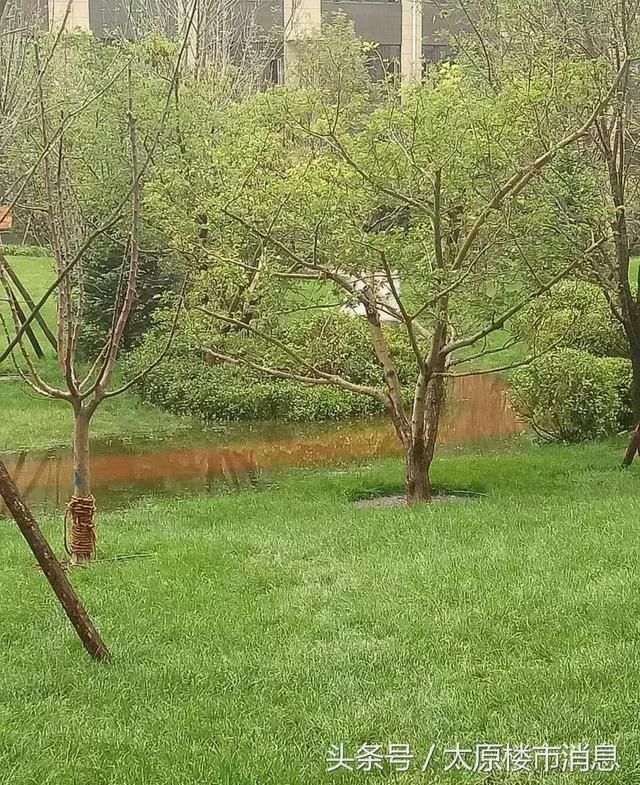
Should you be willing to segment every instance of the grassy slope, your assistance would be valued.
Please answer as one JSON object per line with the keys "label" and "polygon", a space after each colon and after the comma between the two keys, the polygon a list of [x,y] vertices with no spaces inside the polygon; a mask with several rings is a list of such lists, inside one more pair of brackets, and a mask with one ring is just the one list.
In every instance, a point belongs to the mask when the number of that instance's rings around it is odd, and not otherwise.
{"label": "grassy slope", "polygon": [[[116,657],[112,668],[94,666],[85,658],[12,525],[0,525],[0,550],[5,557],[0,579],[0,754],[2,783],[49,785],[312,785],[353,780],[324,773],[326,748],[332,742],[412,742],[423,752],[431,744],[617,742],[623,769],[615,775],[592,775],[589,783],[637,783],[639,775],[640,610],[638,469],[624,474],[610,445],[577,448],[527,448],[481,458],[462,454],[439,461],[435,478],[451,486],[483,489],[489,496],[473,502],[403,511],[353,509],[347,492],[400,480],[400,466],[395,460],[345,473],[300,473],[283,478],[271,490],[152,503],[102,517],[101,542],[106,554],[153,549],[157,559],[108,563],[73,573],[73,580],[95,616]],[[442,775],[404,774],[401,783],[480,782],[479,777]],[[565,774],[528,781],[572,784],[577,775]],[[59,542],[61,520],[46,520],[47,532]],[[501,775],[491,782],[522,782]]]}
{"label": "grassy slope", "polygon": [[[73,427],[73,416],[71,408],[67,403],[43,398],[32,392],[20,381],[10,381],[0,378],[0,452],[40,449],[52,446],[70,444]],[[151,438],[158,439],[168,438],[192,427],[192,421],[187,418],[181,418],[142,403],[132,393],[106,402],[99,409],[92,421],[92,439],[103,439]]]}
{"label": "grassy slope", "polygon": [[[5,378],[15,376],[11,363],[7,360],[0,372],[0,450],[29,449],[45,447],[69,442],[73,424],[71,408],[65,402],[42,398],[28,388],[19,378]],[[101,406],[93,420],[92,431],[94,438],[153,436],[158,438],[171,435],[191,425],[191,420],[184,420],[143,404],[132,393],[106,402]],[[35,301],[41,296],[53,275],[51,261],[45,258],[13,257],[10,262]],[[47,378],[59,386],[60,378],[53,356],[53,352],[37,325],[35,331],[47,358],[40,364],[46,371]],[[50,325],[55,324],[55,305],[51,300],[43,311]],[[8,317],[7,305],[0,302],[0,311]],[[6,346],[6,339],[2,334],[0,346]]]}

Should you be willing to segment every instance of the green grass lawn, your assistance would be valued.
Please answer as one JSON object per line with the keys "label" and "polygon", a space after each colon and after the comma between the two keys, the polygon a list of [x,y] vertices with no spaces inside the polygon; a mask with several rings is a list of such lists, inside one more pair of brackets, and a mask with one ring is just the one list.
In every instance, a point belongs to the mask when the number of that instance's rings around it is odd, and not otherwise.
{"label": "green grass lawn", "polygon": [[[434,481],[442,486],[483,492],[478,499],[411,509],[355,509],[353,493],[398,486],[403,471],[397,459],[366,466],[277,474],[263,490],[147,501],[99,517],[101,556],[151,551],[155,558],[101,563],[71,576],[114,654],[113,667],[96,666],[85,656],[13,523],[0,518],[0,550],[5,558],[0,578],[0,785],[317,785],[357,781],[361,776],[401,783],[574,783],[581,775],[559,774],[534,778],[443,774],[443,749],[485,743],[513,744],[616,743],[622,766],[616,774],[592,774],[584,782],[634,784],[640,781],[640,571],[638,467],[621,472],[619,443],[578,447],[536,447],[524,441],[488,452],[450,451],[436,463]],[[29,394],[21,382],[0,377],[0,449],[34,448],[70,440],[70,407]],[[393,778],[372,774],[330,775],[325,772],[328,746],[342,741],[352,754],[361,744],[411,743],[418,757],[438,745],[430,774],[414,770]],[[101,408],[94,422],[94,437],[172,435],[186,423],[141,404],[129,394]],[[15,266],[36,297],[50,274],[47,260],[15,259]],[[63,515],[44,517],[44,529],[60,551]]]}
{"label": "green grass lawn", "polygon": [[[63,401],[47,399],[33,392],[20,380],[15,381],[0,377],[0,453],[27,450],[43,449],[48,447],[71,444],[73,429],[73,413],[69,404]],[[173,415],[141,402],[133,393],[103,402],[92,421],[92,440],[130,440],[147,438],[160,441],[193,430],[194,420]]]}
{"label": "green grass lawn", "polygon": [[[372,774],[326,775],[328,745],[342,741],[351,752],[364,743],[412,743],[418,756],[438,744],[431,774],[412,771],[387,780],[406,784],[464,782],[637,783],[640,779],[640,571],[638,468],[620,471],[618,446],[534,447],[523,443],[482,456],[460,452],[437,461],[436,483],[485,492],[478,500],[412,509],[354,509],[350,500],[354,492],[399,483],[402,470],[397,460],[352,469],[284,474],[266,490],[148,502],[100,517],[102,555],[153,550],[156,559],[102,563],[71,576],[114,653],[113,667],[96,666],[84,655],[12,523],[0,523],[0,549],[5,556],[0,581],[0,782],[15,785],[307,785],[385,779]],[[457,742],[468,747],[480,743],[616,743],[622,767],[616,774],[521,776],[444,775],[439,755]],[[43,521],[47,532],[59,546],[62,521],[60,516]]]}

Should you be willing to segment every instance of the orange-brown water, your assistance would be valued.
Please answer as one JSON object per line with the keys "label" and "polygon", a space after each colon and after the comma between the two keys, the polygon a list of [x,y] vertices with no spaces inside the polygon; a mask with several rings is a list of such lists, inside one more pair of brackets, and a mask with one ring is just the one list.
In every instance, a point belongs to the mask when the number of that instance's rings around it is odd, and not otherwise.
{"label": "orange-brown water", "polygon": [[[211,437],[219,443],[208,443],[200,437],[194,446],[176,447],[144,445],[134,452],[105,452],[98,449],[92,460],[92,484],[98,500],[130,497],[149,490],[176,492],[189,488],[205,488],[216,482],[224,481],[236,484],[253,479],[258,471],[289,467],[338,462],[401,453],[401,447],[389,422],[374,420],[348,423],[326,424],[310,433],[296,435],[272,429],[257,437],[249,428],[243,438],[241,426],[233,426],[234,439],[230,446],[222,446],[220,436],[213,433]],[[510,436],[521,431],[522,427],[508,404],[503,381],[490,375],[457,378],[450,394],[439,437],[440,444],[460,444],[471,441]],[[22,453],[7,456],[6,461],[24,495],[33,501],[64,504],[72,486],[73,467],[69,449],[61,449],[33,455]]]}

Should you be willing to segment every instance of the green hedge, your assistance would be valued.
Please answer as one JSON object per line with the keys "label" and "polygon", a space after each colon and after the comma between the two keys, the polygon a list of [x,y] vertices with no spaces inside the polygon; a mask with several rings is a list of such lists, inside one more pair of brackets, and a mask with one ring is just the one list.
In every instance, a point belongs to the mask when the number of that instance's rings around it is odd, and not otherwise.
{"label": "green hedge", "polygon": [[[305,421],[344,419],[382,414],[382,407],[375,399],[347,391],[332,385],[306,385],[262,375],[244,366],[213,362],[203,357],[196,347],[198,343],[192,335],[192,345],[186,345],[184,337],[174,349],[171,356],[150,374],[140,386],[140,392],[145,400],[175,413],[192,415],[208,421],[258,420]],[[324,372],[338,374],[358,383],[382,386],[382,376],[373,351],[365,320],[335,314],[295,320],[279,328],[273,335]],[[295,370],[295,364],[286,353],[245,334],[210,337],[220,349],[241,351],[265,364]],[[415,360],[403,329],[392,326],[385,328],[401,383],[410,395],[415,381]],[[133,374],[156,356],[163,339],[160,334],[148,338],[128,359],[128,372]]]}
{"label": "green hedge", "polygon": [[193,354],[180,353],[151,374],[140,387],[144,399],[169,411],[182,415],[191,415],[207,421],[267,420],[294,421],[309,421],[352,418],[380,413],[381,409],[374,400],[330,386],[308,387],[290,381],[260,378],[246,369],[225,365],[211,366]]}
{"label": "green hedge", "polygon": [[24,257],[52,257],[52,252],[49,247],[36,245],[6,245],[4,249],[7,256]]}
{"label": "green hedge", "polygon": [[533,427],[543,438],[567,442],[577,442],[609,436],[629,426],[631,418],[630,404],[631,362],[621,358],[597,357],[587,352],[571,349],[560,349],[538,359],[535,363],[517,370],[511,378],[510,398],[515,410],[522,419]]}
{"label": "green hedge", "polygon": [[517,413],[544,438],[568,442],[575,442],[607,436],[632,426],[631,401],[631,364],[628,358],[628,345],[621,326],[613,316],[601,289],[596,285],[580,280],[568,280],[559,283],[543,297],[531,304],[515,321],[514,332],[528,344],[530,354],[542,353],[541,357],[529,366],[520,369],[511,376],[510,398]]}
{"label": "green hedge", "polygon": [[538,351],[554,348],[569,348],[587,352],[598,357],[628,357],[628,344],[621,326],[613,316],[601,289],[597,285],[578,280],[567,280],[559,283],[548,293],[535,301],[514,321],[514,332]]}

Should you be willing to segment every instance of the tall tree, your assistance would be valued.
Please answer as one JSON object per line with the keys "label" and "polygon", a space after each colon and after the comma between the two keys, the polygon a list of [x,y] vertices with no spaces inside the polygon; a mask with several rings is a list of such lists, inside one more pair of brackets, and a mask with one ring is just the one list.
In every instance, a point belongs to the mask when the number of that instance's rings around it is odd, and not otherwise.
{"label": "tall tree", "polygon": [[[403,97],[403,104],[375,106],[339,78],[326,81],[301,80],[299,88],[274,93],[239,108],[215,152],[193,138],[194,149],[205,149],[213,160],[172,181],[191,195],[194,210],[209,217],[208,258],[216,272],[215,286],[207,269],[190,297],[197,312],[236,331],[233,337],[201,334],[202,349],[214,361],[242,364],[258,372],[311,385],[332,385],[376,399],[389,415],[406,455],[406,499],[411,503],[431,498],[429,472],[435,449],[447,377],[459,372],[457,367],[486,352],[496,353],[505,345],[491,341],[518,312],[595,253],[604,239],[574,220],[568,234],[557,229],[572,220],[557,197],[568,190],[560,177],[543,176],[554,161],[569,165],[572,149],[590,130],[627,75],[628,62],[609,80],[596,63],[556,58],[550,71],[548,59],[496,89],[464,65],[443,68],[430,82]],[[322,284],[334,293],[307,307],[360,308],[368,325],[370,346],[380,370],[380,384],[367,386],[309,360],[308,347],[292,345],[285,333],[296,285]],[[415,355],[414,385],[409,395],[401,386],[385,323],[391,319],[405,333]],[[235,268],[250,283],[251,302],[258,305],[247,318],[229,311],[221,276]],[[265,349],[259,354],[241,339],[247,333],[261,340]]]}
{"label": "tall tree", "polygon": [[[559,3],[554,0],[536,0],[532,3],[519,0],[478,0],[474,5],[476,17],[473,33],[463,39],[466,49],[475,53],[474,64],[494,84],[499,84],[517,67],[526,68],[540,50],[577,60],[600,62],[603,72],[615,75],[625,61],[633,64],[618,81],[613,99],[602,110],[578,148],[582,156],[583,171],[591,171],[592,182],[585,192],[586,199],[599,208],[581,217],[606,238],[588,269],[582,268],[579,274],[599,284],[615,318],[624,329],[633,370],[632,401],[635,418],[638,423],[625,456],[625,465],[631,463],[640,445],[640,270],[632,263],[640,238],[639,206],[640,170],[637,149],[640,138],[638,131],[637,96],[640,85],[636,63],[640,50],[640,4],[635,0],[600,0],[596,4],[575,0]],[[582,210],[585,201],[576,200],[575,207]]]}

